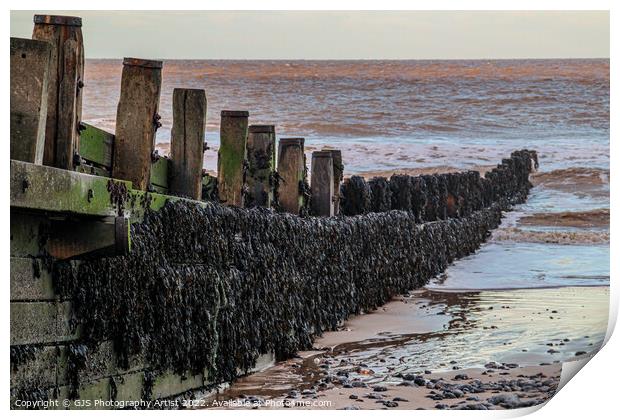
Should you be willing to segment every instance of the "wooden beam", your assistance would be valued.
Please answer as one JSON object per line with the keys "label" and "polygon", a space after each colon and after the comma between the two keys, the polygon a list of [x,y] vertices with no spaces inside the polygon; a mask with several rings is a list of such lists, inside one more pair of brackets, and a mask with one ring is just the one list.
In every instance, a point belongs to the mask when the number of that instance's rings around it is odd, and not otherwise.
{"label": "wooden beam", "polygon": [[340,186],[343,180],[344,167],[342,159],[342,154],[340,150],[330,149],[322,149],[327,150],[332,154],[333,166],[334,194],[333,198],[334,206],[334,215],[338,215],[340,212]]}
{"label": "wooden beam", "polygon": [[149,185],[152,159],[154,148],[155,132],[160,125],[157,113],[160,95],[162,62],[131,58],[124,58],[123,65],[120,99],[117,110],[115,140],[113,158],[112,176],[116,178],[131,181],[135,189],[146,190]]}
{"label": "wooden beam", "polygon": [[201,188],[205,134],[205,127],[207,107],[206,93],[203,89],[177,89],[173,93],[173,126],[171,136],[171,159],[170,194],[197,199],[201,199]]}
{"label": "wooden beam", "polygon": [[52,48],[50,70],[48,84],[46,135],[43,164],[73,170],[75,158],[78,151],[79,137],[78,129],[82,111],[82,91],[84,76],[84,49],[81,28],[81,18],[68,16],[35,15],[32,39],[49,42]]}
{"label": "wooden beam", "polygon": [[278,172],[280,179],[278,191],[278,202],[283,211],[299,215],[303,206],[304,202],[301,185],[304,180],[305,174],[304,138],[281,138],[279,142],[278,151]]}
{"label": "wooden beam", "polygon": [[334,216],[334,204],[333,200],[334,194],[334,184],[333,161],[332,153],[329,151],[316,151],[312,153],[311,170],[311,188],[312,196],[310,201],[311,205],[312,214],[318,216]]}
{"label": "wooden beam", "polygon": [[82,258],[119,256],[128,254],[130,250],[130,221],[122,216],[107,219],[83,219],[51,220],[49,236],[45,244],[45,249],[50,256],[61,260]]}
{"label": "wooden beam", "polygon": [[275,169],[275,127],[272,125],[250,125],[249,130],[247,147],[248,169],[248,173],[246,178],[248,189],[248,202],[243,204],[247,207],[261,206],[266,207],[271,207],[273,196],[272,175]]}
{"label": "wooden beam", "polygon": [[101,129],[82,122],[82,129],[80,136],[80,142],[79,149],[80,157],[89,164],[99,166],[110,171],[112,167],[112,161],[114,142],[114,134],[105,131]]}
{"label": "wooden beam", "polygon": [[243,191],[245,183],[245,175],[246,145],[248,133],[248,122],[249,112],[245,111],[221,111],[220,139],[220,147],[218,153],[218,188],[220,201],[226,205],[243,206]]}
{"label": "wooden beam", "polygon": [[12,37],[10,43],[10,157],[14,159],[42,165],[45,143],[45,131],[47,115],[48,82],[51,56],[51,45],[46,42]]}

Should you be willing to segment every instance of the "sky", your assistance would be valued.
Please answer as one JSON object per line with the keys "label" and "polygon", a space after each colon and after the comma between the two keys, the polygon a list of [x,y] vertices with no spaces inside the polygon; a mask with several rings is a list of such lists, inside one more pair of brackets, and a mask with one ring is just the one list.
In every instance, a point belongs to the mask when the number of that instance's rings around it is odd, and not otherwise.
{"label": "sky", "polygon": [[608,58],[610,38],[609,13],[605,11],[383,11],[120,11],[11,11],[11,36],[31,38],[34,14],[59,14],[83,17],[83,33],[87,58],[120,58],[125,56],[167,59],[495,59],[518,58]]}

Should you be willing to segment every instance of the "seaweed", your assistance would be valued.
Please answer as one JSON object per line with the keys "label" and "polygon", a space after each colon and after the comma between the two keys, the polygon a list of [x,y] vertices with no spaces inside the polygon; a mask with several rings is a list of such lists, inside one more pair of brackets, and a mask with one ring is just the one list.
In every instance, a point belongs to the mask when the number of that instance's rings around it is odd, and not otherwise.
{"label": "seaweed", "polygon": [[143,398],[151,399],[153,382],[158,374],[171,371],[180,375],[204,373],[211,385],[232,380],[253,368],[259,355],[272,352],[281,360],[311,347],[315,337],[335,328],[350,315],[372,310],[397,295],[422,286],[455,260],[474,252],[500,222],[502,211],[527,197],[533,152],[520,151],[482,178],[474,171],[439,176],[397,177],[367,181],[360,177],[351,177],[342,186],[342,212],[351,217],[301,217],[261,207],[247,209],[223,206],[218,203],[168,202],[158,211],[146,211],[142,223],[132,224],[132,254],[75,263],[58,262],[53,272],[57,292],[73,301],[75,321],[81,326],[81,342],[72,353],[74,370],[78,372],[88,354],[82,347],[112,339],[120,368],[127,369],[132,356],[142,355],[150,369],[144,373]]}

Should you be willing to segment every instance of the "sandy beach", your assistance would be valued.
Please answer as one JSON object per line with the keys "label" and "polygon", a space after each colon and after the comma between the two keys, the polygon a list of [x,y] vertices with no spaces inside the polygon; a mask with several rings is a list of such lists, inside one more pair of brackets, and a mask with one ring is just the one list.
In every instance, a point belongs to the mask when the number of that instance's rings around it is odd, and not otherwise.
{"label": "sandy beach", "polygon": [[[352,317],[336,331],[328,332],[314,342],[313,350],[299,353],[295,358],[280,362],[260,372],[241,378],[229,388],[204,400],[204,406],[210,408],[252,408],[269,409],[282,408],[371,409],[497,409],[525,407],[540,404],[553,396],[559,380],[563,360],[575,360],[598,348],[598,339],[585,334],[598,320],[583,320],[576,301],[570,297],[571,288],[525,290],[446,293],[421,289],[397,298],[373,312]],[[587,301],[604,303],[607,291],[604,287],[586,288],[576,291]],[[549,330],[566,331],[569,323],[575,330],[555,336]],[[524,340],[510,334],[507,324],[518,334],[526,335]],[[494,302],[497,307],[487,306]]]}

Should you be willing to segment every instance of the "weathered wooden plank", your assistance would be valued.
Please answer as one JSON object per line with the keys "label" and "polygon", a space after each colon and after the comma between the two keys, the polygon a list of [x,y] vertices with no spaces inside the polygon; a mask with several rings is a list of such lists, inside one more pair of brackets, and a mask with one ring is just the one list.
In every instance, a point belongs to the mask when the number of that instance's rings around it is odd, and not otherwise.
{"label": "weathered wooden plank", "polygon": [[105,177],[110,177],[112,173],[108,170],[97,166],[90,165],[85,163],[81,163],[75,167],[75,171],[80,173],[98,176]]}
{"label": "weathered wooden plank", "polygon": [[51,274],[46,267],[42,259],[32,258],[11,257],[10,262],[10,300],[54,300],[56,296],[53,287]]}
{"label": "weathered wooden plank", "polygon": [[131,181],[136,189],[147,190],[150,179],[151,167],[156,129],[161,125],[159,121],[158,108],[161,86],[161,76],[162,62],[130,58],[124,58],[123,65],[120,99],[117,110],[115,140],[113,157],[112,176],[116,178]]}
{"label": "weathered wooden plank", "polygon": [[104,257],[124,255],[128,254],[130,250],[130,221],[122,217],[103,218],[72,220],[51,220],[49,234],[45,242],[45,249],[47,254],[58,259],[72,259],[97,256]]}
{"label": "weathered wooden plank", "polygon": [[74,169],[74,156],[78,150],[79,137],[78,126],[81,116],[82,94],[84,63],[84,51],[80,18],[65,16],[35,15],[34,22],[33,39],[50,42],[52,49],[50,75],[48,83],[48,99],[45,148],[43,162],[47,165],[67,169]]}
{"label": "weathered wooden plank", "polygon": [[239,206],[243,206],[243,190],[245,182],[245,171],[246,145],[248,133],[248,122],[249,112],[245,111],[221,111],[220,138],[220,147],[218,153],[218,189],[220,202],[228,205]]}
{"label": "weathered wooden plank", "polygon": [[[121,213],[132,222],[141,221],[146,208],[157,210],[164,206],[167,201],[185,200],[183,198],[148,192],[132,190],[130,182],[95,176],[12,160],[11,164],[10,203],[13,211],[20,209],[69,213],[96,216],[114,216]],[[21,253],[13,253],[13,243],[11,243],[12,256],[40,255],[35,247],[29,255],[20,247]],[[12,236],[13,230],[26,229],[11,220]],[[34,241],[38,236],[38,230],[31,232]]]}
{"label": "weathered wooden plank", "polygon": [[[97,347],[87,347],[86,351],[85,364],[79,371],[79,376],[80,382],[90,382],[112,376],[121,376],[133,372],[142,371],[145,367],[144,356],[134,356],[129,359],[129,368],[125,369],[119,368],[118,357],[114,350],[114,345],[112,341],[105,341],[100,343]],[[58,345],[58,352],[59,355],[56,368],[58,372],[58,377],[57,381],[58,385],[68,385],[71,383],[70,370],[68,366],[70,355],[71,347],[67,345]]]}
{"label": "weathered wooden plank", "polygon": [[10,157],[14,159],[38,164],[42,164],[45,144],[45,129],[47,114],[48,83],[51,54],[51,45],[46,42],[12,37],[10,47]]}
{"label": "weathered wooden plank", "polygon": [[141,400],[143,396],[142,394],[144,382],[144,371],[139,371],[122,375],[114,376],[113,378],[116,389],[116,401],[137,401]]}
{"label": "weathered wooden plank", "polygon": [[[57,393],[59,397],[55,400],[60,403],[58,409],[69,410],[83,409],[87,410],[94,409],[110,409],[114,407],[100,405],[102,401],[111,401],[111,393],[110,378],[106,377],[95,381],[80,383],[77,391],[79,399],[71,399],[72,387],[68,385],[58,387]],[[66,400],[68,405],[63,405]]]}
{"label": "weathered wooden plank", "polygon": [[11,209],[10,226],[10,257],[29,257],[42,255],[42,244],[40,238],[40,234],[46,231],[49,224],[49,220],[46,216],[26,213],[19,213]]}
{"label": "weathered wooden plank", "polygon": [[[52,388],[56,386],[57,382],[57,377],[56,373],[57,369],[59,352],[57,346],[45,346],[41,347],[28,349],[31,355],[23,362],[11,367],[10,380],[10,388],[23,390]],[[15,350],[11,349],[12,353]]]}
{"label": "weathered wooden plank", "polygon": [[278,151],[278,172],[280,179],[278,191],[278,199],[280,207],[287,212],[295,214],[300,214],[304,201],[300,185],[304,181],[305,173],[304,142],[304,138],[281,138],[279,142]]}
{"label": "weathered wooden plank", "polygon": [[70,326],[71,314],[71,306],[69,302],[10,302],[10,345],[38,344],[69,341],[77,337],[77,332],[73,332]]}
{"label": "weathered wooden plank", "polygon": [[201,185],[201,199],[204,201],[214,201],[219,202],[218,187],[217,185],[218,183],[217,177],[213,176],[209,174],[204,174],[202,178]]}
{"label": "weathered wooden plank", "polygon": [[152,163],[151,169],[150,180],[151,186],[155,188],[158,187],[163,194],[169,190],[169,175],[171,166],[171,162],[170,158],[164,157],[159,157],[156,161]]}
{"label": "weathered wooden plank", "polygon": [[274,194],[272,183],[272,175],[275,169],[275,140],[276,142],[275,127],[272,125],[250,125],[249,130],[247,148],[248,169],[246,179],[248,189],[247,202],[243,204],[247,207],[257,206],[271,207]]}
{"label": "weathered wooden plank", "polygon": [[330,151],[316,151],[312,153],[311,170],[311,209],[313,214],[317,216],[334,216],[334,202],[333,204],[334,188],[333,159]]}
{"label": "weathered wooden plank", "polygon": [[205,91],[201,89],[174,89],[173,96],[173,126],[171,134],[171,156],[170,190],[171,194],[192,198],[197,200],[201,198],[201,181],[203,162],[207,101]]}
{"label": "weathered wooden plank", "polygon": [[340,214],[340,185],[343,180],[344,168],[342,158],[342,154],[340,150],[328,149],[323,149],[329,151],[332,155],[333,162],[334,194],[334,215]]}
{"label": "weathered wooden plank", "polygon": [[80,134],[80,144],[79,149],[80,157],[88,163],[104,167],[110,171],[112,166],[112,161],[114,142],[114,135],[103,130],[88,124],[82,123],[83,129]]}
{"label": "weathered wooden plank", "polygon": [[[118,212],[112,196],[115,192],[108,191],[110,179],[71,171],[65,171],[47,166],[43,166],[11,160],[10,189],[10,199],[11,207],[38,210],[65,212],[103,216],[113,216]],[[114,181],[119,185],[124,185],[126,189],[131,188],[131,183],[124,181]]]}
{"label": "weathered wooden plank", "polygon": [[153,383],[151,397],[153,399],[159,399],[180,394],[189,390],[200,388],[206,385],[205,379],[203,374],[183,376],[169,372],[161,374],[157,375]]}

